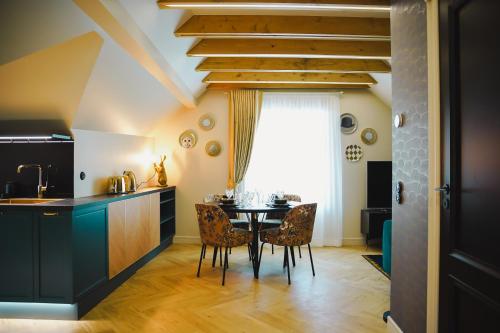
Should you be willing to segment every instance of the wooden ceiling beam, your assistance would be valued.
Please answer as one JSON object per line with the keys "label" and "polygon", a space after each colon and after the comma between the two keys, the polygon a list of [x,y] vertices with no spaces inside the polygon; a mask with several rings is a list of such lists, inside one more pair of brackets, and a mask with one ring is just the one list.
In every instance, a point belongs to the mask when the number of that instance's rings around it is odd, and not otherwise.
{"label": "wooden ceiling beam", "polygon": [[194,15],[175,31],[175,35],[179,37],[197,37],[201,38],[226,37],[274,38],[278,37],[295,38],[354,38],[390,40],[390,20],[386,18],[331,17],[311,16],[285,16],[243,15]]}
{"label": "wooden ceiling beam", "polygon": [[224,84],[212,83],[207,86],[207,90],[225,90],[223,91],[242,89],[316,89],[367,89],[371,87],[368,85],[360,85],[338,84],[276,84],[267,84],[261,83],[257,84],[249,83],[242,83]]}
{"label": "wooden ceiling beam", "polygon": [[333,40],[318,40],[308,39],[304,40],[284,39],[203,39],[186,53],[190,56],[209,57],[265,57],[310,58],[363,59],[390,59],[391,53],[390,42],[384,41],[355,41]]}
{"label": "wooden ceiling beam", "polygon": [[222,0],[158,0],[157,3],[161,9],[178,8],[210,8],[227,9],[232,8],[247,9],[282,9],[323,10],[356,10],[365,11],[386,12],[390,11],[390,0]]}
{"label": "wooden ceiling beam", "polygon": [[215,57],[206,59],[195,69],[199,71],[224,72],[291,72],[340,73],[390,73],[391,67],[386,62],[379,60],[347,59],[314,59],[292,58],[239,58]]}
{"label": "wooden ceiling beam", "polygon": [[214,72],[207,75],[202,82],[207,83],[284,83],[307,84],[357,84],[368,85],[378,83],[368,74],[355,74],[345,73],[341,74],[337,73],[284,73],[264,72],[256,73],[248,72],[244,73],[234,72]]}

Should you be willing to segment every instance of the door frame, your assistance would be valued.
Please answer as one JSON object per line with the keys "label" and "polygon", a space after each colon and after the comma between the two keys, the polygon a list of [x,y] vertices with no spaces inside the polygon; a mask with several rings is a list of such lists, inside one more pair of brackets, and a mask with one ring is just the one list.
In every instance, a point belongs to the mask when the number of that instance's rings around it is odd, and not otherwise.
{"label": "door frame", "polygon": [[441,148],[441,118],[440,95],[439,36],[439,0],[426,0],[427,4],[427,44],[428,66],[428,157],[429,161],[428,168],[428,258],[427,281],[427,333],[438,333],[439,306],[439,289],[440,267],[440,210],[441,202],[440,193],[433,190],[441,186],[441,165],[442,161]]}

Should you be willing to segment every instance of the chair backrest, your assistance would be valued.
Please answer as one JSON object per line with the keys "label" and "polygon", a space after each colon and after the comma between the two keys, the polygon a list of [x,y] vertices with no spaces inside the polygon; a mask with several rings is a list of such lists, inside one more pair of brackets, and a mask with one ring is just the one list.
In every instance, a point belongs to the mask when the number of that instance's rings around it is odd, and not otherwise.
{"label": "chair backrest", "polygon": [[[267,219],[278,219],[282,220],[286,214],[287,213],[281,212],[269,212],[266,216]],[[285,194],[284,197],[287,201],[290,201],[301,202],[301,198],[299,195],[293,194]]]}
{"label": "chair backrest", "polygon": [[195,204],[197,215],[201,240],[203,244],[214,246],[220,246],[224,243],[226,235],[231,232],[233,227],[226,213],[218,206],[206,204]]}
{"label": "chair backrest", "polygon": [[280,232],[290,245],[302,245],[310,243],[312,239],[317,206],[316,202],[311,204],[305,204],[294,207],[286,214],[280,227]]}

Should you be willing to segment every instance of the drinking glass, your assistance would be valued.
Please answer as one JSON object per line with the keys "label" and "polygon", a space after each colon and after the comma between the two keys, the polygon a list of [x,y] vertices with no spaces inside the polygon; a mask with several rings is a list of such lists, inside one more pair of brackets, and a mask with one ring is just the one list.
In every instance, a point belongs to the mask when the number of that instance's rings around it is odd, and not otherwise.
{"label": "drinking glass", "polygon": [[229,188],[225,190],[225,193],[228,199],[232,198],[234,194],[234,189],[229,189]]}

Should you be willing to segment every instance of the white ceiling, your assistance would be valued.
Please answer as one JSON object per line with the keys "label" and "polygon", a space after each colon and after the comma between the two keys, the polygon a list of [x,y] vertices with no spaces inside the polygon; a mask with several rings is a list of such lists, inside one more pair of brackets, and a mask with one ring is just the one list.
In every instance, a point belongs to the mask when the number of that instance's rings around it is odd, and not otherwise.
{"label": "white ceiling", "polygon": [[[277,10],[243,10],[206,8],[193,10],[167,9],[160,10],[155,1],[120,0],[121,3],[143,31],[151,40],[160,51],[195,96],[199,96],[204,90],[205,86],[201,81],[208,73],[195,71],[196,66],[201,62],[203,58],[185,56],[187,51],[199,41],[195,38],[184,37],[180,38],[175,37],[174,33],[177,28],[193,15],[221,15],[225,14],[240,15],[252,15],[263,14],[270,15],[345,16],[362,17],[366,16],[377,17],[389,17],[389,12],[351,11],[337,11],[333,10],[325,11]],[[391,74],[373,74],[374,78],[380,83],[370,89],[374,94],[386,104],[391,106]]]}

